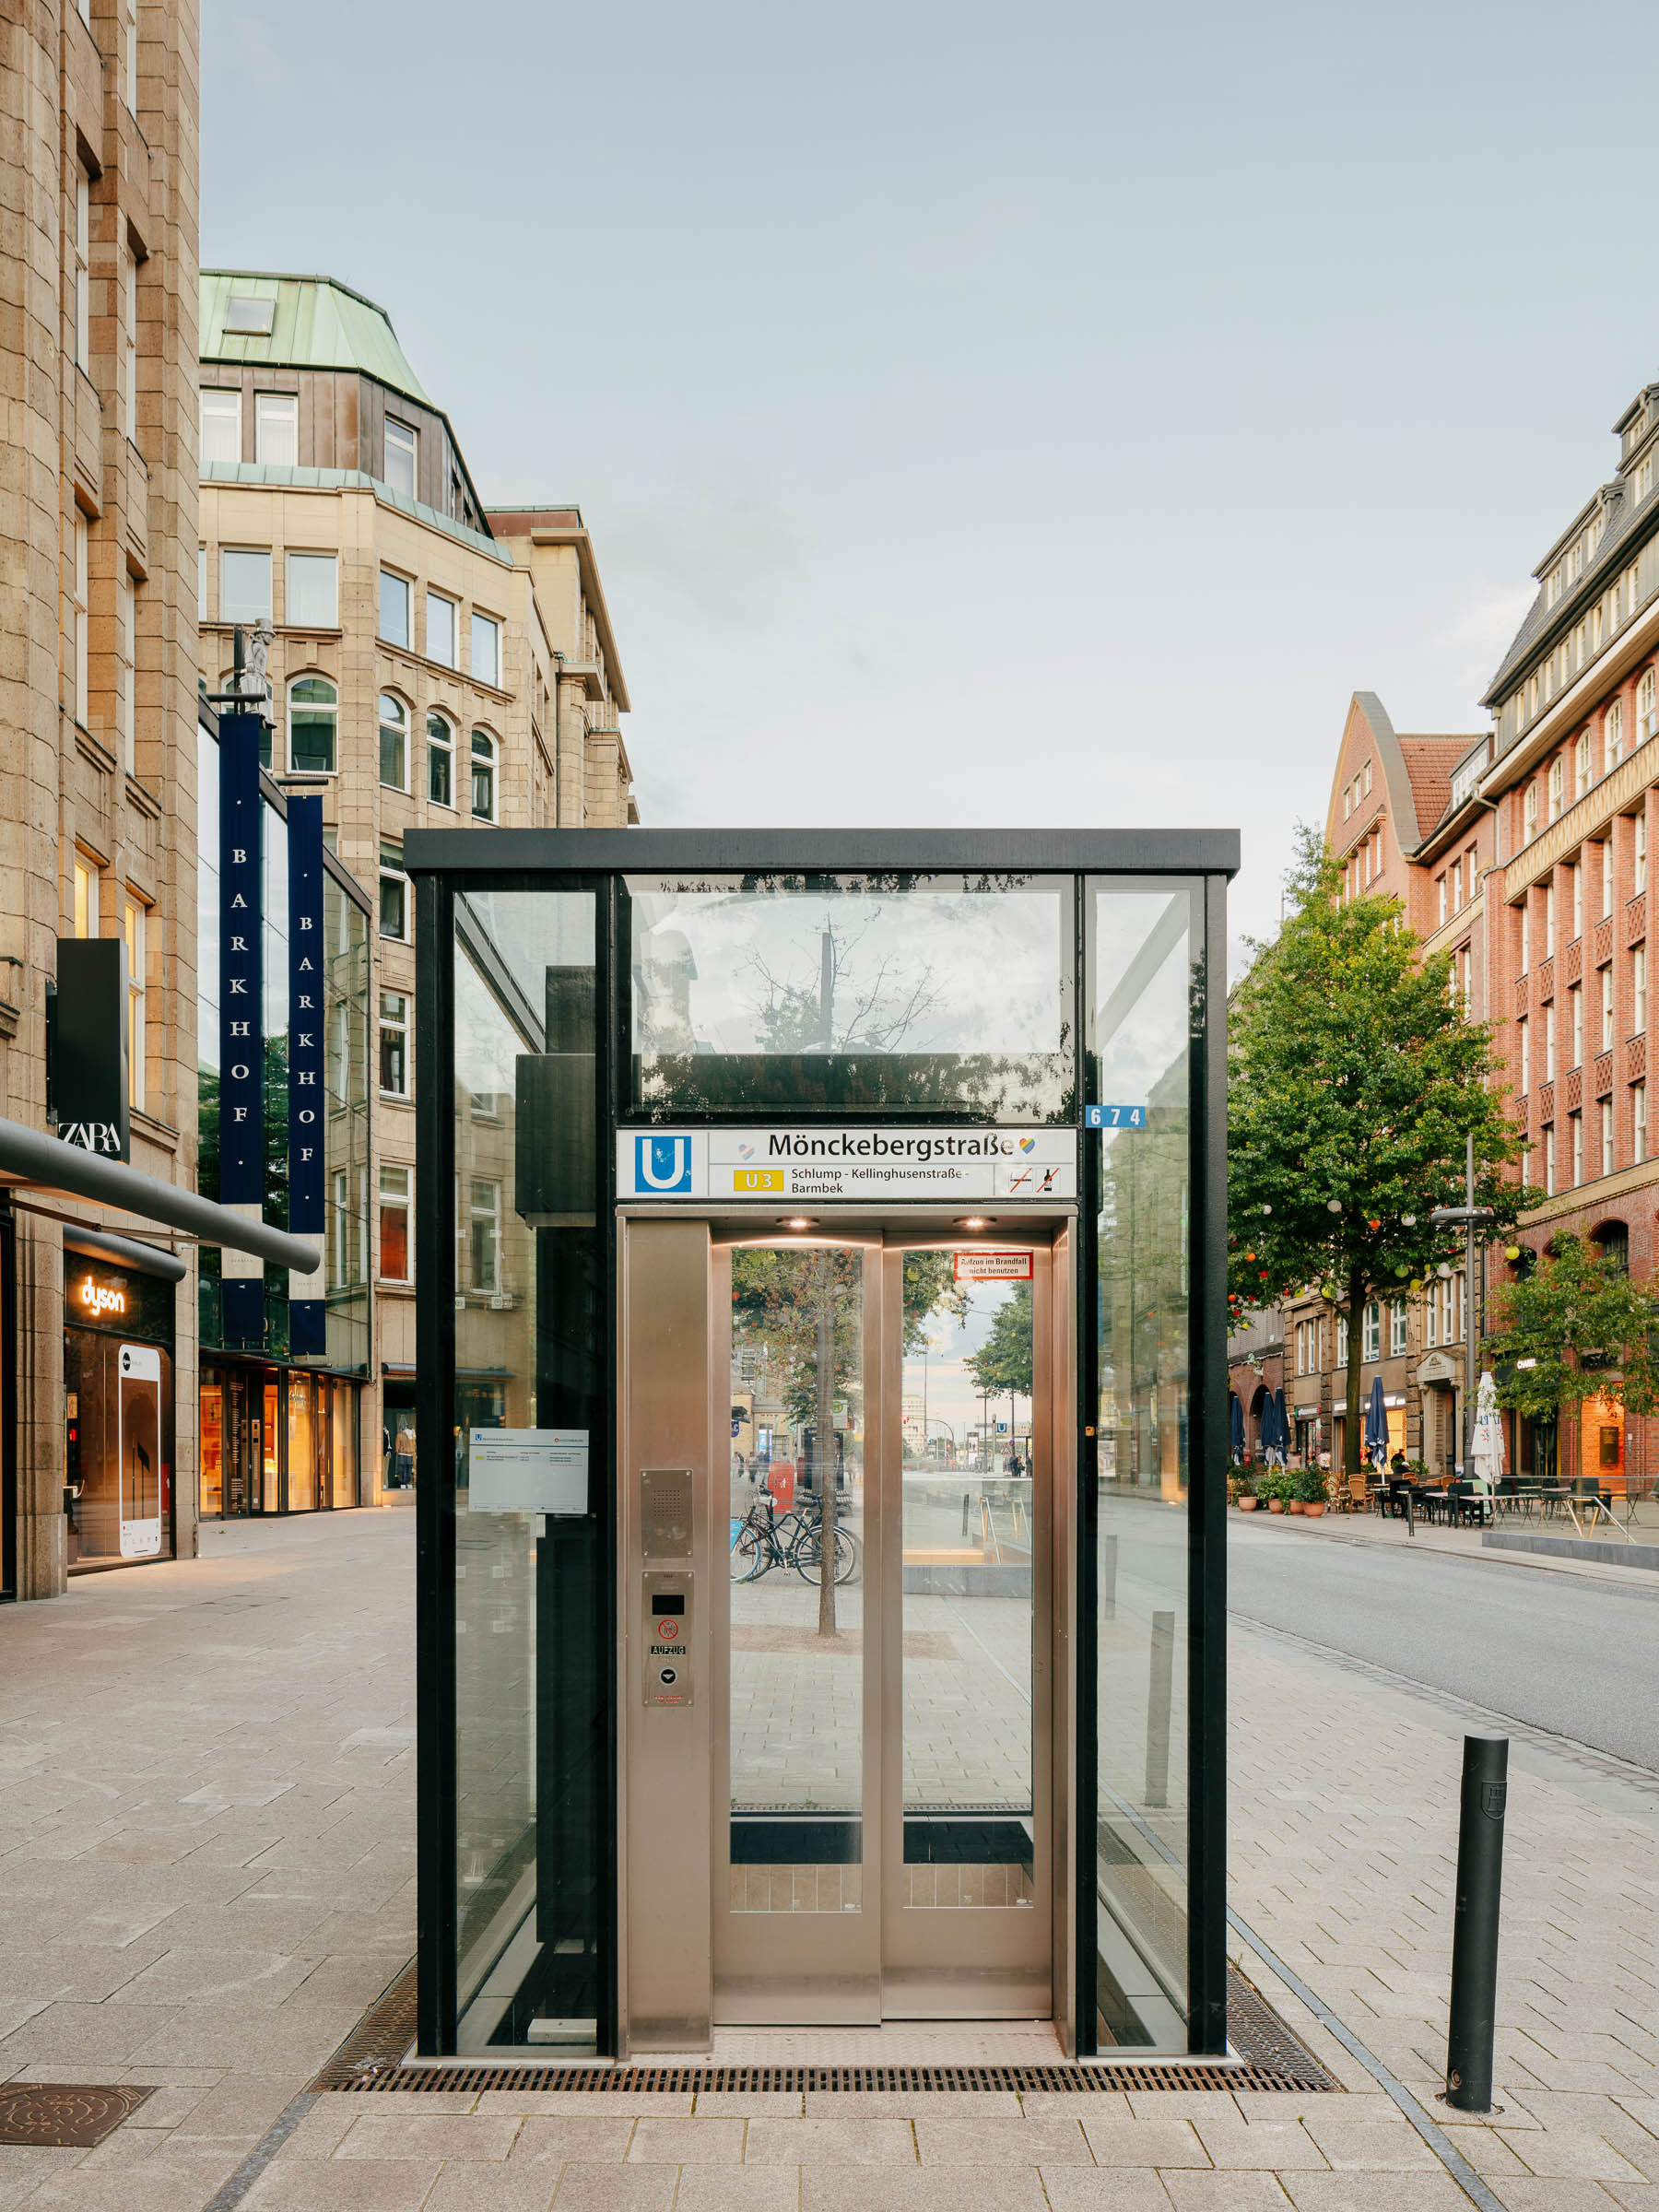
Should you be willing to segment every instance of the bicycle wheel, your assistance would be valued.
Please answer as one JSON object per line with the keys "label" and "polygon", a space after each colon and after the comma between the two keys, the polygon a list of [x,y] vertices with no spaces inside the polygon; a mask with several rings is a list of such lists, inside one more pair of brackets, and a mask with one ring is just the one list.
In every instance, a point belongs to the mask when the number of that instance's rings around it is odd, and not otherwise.
{"label": "bicycle wheel", "polygon": [[766,1569],[762,1563],[766,1548],[765,1538],[747,1522],[739,1530],[732,1544],[729,1556],[729,1575],[732,1583],[740,1583],[755,1580]]}
{"label": "bicycle wheel", "polygon": [[[821,1581],[821,1538],[819,1531],[815,1527],[804,1532],[800,1540],[792,1552],[791,1562],[805,1580],[816,1587]],[[857,1539],[844,1527],[838,1525],[835,1534],[835,1583],[839,1587],[853,1579],[860,1567],[862,1552]]]}

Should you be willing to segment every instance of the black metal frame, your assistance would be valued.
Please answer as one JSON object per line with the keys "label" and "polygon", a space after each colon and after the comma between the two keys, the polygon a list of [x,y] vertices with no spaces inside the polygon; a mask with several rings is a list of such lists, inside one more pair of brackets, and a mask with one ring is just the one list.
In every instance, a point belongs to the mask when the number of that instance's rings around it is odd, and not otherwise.
{"label": "black metal frame", "polygon": [[0,1309],[4,1314],[4,1327],[0,1329],[0,1601],[17,1597],[18,1531],[16,1386],[18,1319],[16,1294],[16,1219],[8,1204],[0,1209]]}
{"label": "black metal frame", "polygon": [[[455,891],[585,891],[597,896],[598,1094],[604,1102],[596,1202],[605,1230],[605,1371],[617,1374],[615,1130],[644,1119],[624,1100],[618,1047],[628,1027],[627,965],[617,958],[623,875],[854,875],[865,872],[1036,874],[1075,878],[1073,968],[1078,1133],[1093,1072],[1088,1020],[1086,879],[1184,878],[1194,887],[1194,940],[1202,947],[1204,1009],[1190,1064],[1193,1200],[1190,1224],[1188,1768],[1189,2050],[1201,2056],[1226,2050],[1225,1752],[1226,1159],[1225,882],[1239,867],[1238,834],[1220,830],[409,830],[403,858],[416,892],[417,1025],[425,1073],[417,1091],[418,1452],[419,1465],[438,1475],[418,1486],[418,1804],[419,1988],[417,2047],[429,2057],[453,2051],[457,2016],[453,1612],[453,1413],[455,1361],[454,1124],[453,1118]],[[1096,2048],[1095,1895],[1098,1694],[1096,1673],[1099,1145],[1080,1144],[1077,1269],[1077,1954],[1075,1961],[1077,2048],[1086,2056]],[[607,1856],[601,1921],[613,1934],[602,1960],[600,2044],[614,2052],[618,2030],[615,1860]],[[615,1644],[616,1529],[612,1513],[604,1515],[606,1648]],[[606,1752],[614,1806],[617,1783],[617,1715],[607,1712]],[[594,1465],[611,1478],[614,1423]]]}

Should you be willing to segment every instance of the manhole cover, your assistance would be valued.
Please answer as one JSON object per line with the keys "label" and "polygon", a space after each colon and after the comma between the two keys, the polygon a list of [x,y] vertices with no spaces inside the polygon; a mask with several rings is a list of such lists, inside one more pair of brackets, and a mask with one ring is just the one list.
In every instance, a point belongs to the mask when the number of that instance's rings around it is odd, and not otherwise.
{"label": "manhole cover", "polygon": [[0,2088],[0,2144],[41,2147],[90,2147],[99,2145],[153,2093],[148,2086],[11,2083]]}

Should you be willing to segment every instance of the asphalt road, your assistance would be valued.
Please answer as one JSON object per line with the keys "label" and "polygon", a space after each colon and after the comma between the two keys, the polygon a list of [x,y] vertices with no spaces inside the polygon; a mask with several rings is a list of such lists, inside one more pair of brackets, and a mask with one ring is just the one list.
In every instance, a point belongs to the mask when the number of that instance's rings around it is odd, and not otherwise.
{"label": "asphalt road", "polygon": [[1239,1618],[1277,1628],[1659,1772],[1659,1593],[1585,1577],[1245,1526],[1230,1515],[1230,1610]]}

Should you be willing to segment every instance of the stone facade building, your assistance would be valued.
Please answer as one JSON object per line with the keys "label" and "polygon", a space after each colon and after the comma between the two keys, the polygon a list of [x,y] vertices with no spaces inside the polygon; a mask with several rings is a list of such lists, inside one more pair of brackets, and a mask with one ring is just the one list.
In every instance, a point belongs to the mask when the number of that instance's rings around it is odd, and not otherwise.
{"label": "stone facade building", "polygon": [[[197,9],[186,0],[41,0],[0,20],[0,297],[6,301],[6,434],[0,459],[0,1115],[47,1131],[47,1009],[60,935],[120,939],[127,948],[131,1164],[189,1190],[195,1176],[195,721]],[[92,1280],[92,1248],[75,1225],[91,1210],[56,1201],[50,1215],[18,1198],[0,1207],[1,1589],[28,1597],[61,1592],[72,1557],[117,1563],[120,1509],[104,1512],[102,1449],[110,1342],[86,1321],[100,1295],[145,1307],[147,1350],[159,1371],[160,1428],[144,1454],[162,1555],[195,1549],[194,1266],[176,1292],[139,1271],[126,1289]],[[86,1505],[78,1530],[65,1504],[66,1407],[87,1430]]]}
{"label": "stone facade building", "polygon": [[373,1138],[366,1206],[373,1313],[362,1408],[364,1461],[394,1453],[414,1403],[415,986],[412,899],[401,861],[404,834],[414,826],[621,826],[638,819],[620,719],[629,701],[590,535],[578,508],[555,505],[486,510],[448,417],[425,392],[382,308],[328,278],[209,270],[201,276],[201,669],[212,692],[230,677],[236,628],[270,624],[268,768],[285,794],[320,793],[329,850],[375,896],[370,980]]}

